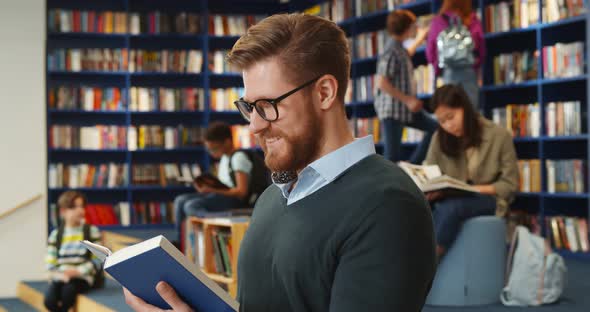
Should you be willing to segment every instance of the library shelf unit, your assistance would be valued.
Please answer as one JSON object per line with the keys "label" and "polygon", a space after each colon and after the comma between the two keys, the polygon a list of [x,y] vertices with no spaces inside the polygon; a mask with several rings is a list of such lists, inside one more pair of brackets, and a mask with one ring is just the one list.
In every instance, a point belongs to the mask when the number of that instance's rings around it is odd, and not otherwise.
{"label": "library shelf unit", "polygon": [[[249,225],[249,218],[245,217],[225,218],[204,218],[190,217],[188,221],[191,230],[188,235],[194,235],[187,241],[192,243],[187,244],[185,251],[191,261],[195,262],[207,276],[216,282],[226,287],[231,296],[235,297],[237,293],[237,263],[239,252],[241,242]],[[229,265],[229,274],[222,274],[218,272],[216,261],[223,261],[222,267]],[[224,233],[229,236],[220,244],[219,233]]]}

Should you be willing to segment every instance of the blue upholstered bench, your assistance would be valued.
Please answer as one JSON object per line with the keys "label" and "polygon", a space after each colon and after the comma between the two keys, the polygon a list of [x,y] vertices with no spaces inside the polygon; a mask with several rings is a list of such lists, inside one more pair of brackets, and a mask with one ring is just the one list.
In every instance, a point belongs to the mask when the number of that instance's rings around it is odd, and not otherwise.
{"label": "blue upholstered bench", "polygon": [[426,305],[443,306],[461,306],[484,305],[499,302],[499,296],[504,284],[506,249],[505,237],[506,227],[504,220],[494,216],[483,216],[470,219],[464,223],[456,240],[439,264],[434,282],[426,301]]}

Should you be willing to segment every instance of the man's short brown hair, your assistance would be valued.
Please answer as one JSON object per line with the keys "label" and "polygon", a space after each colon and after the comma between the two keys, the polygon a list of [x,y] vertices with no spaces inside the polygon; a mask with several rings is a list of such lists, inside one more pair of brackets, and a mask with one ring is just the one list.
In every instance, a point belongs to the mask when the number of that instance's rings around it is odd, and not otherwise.
{"label": "man's short brown hair", "polygon": [[386,28],[389,34],[399,36],[404,34],[416,21],[416,17],[414,13],[408,10],[395,10],[388,15],[386,24]]}
{"label": "man's short brown hair", "polygon": [[58,208],[62,209],[63,208],[72,208],[76,199],[81,198],[83,201],[83,205],[86,206],[87,202],[86,196],[82,193],[78,191],[66,191],[60,195],[57,202]]}
{"label": "man's short brown hair", "polygon": [[277,57],[283,66],[288,70],[287,79],[294,84],[299,84],[324,74],[332,74],[338,82],[338,98],[343,102],[348,82],[350,71],[350,55],[348,43],[345,33],[333,22],[320,17],[296,13],[292,14],[279,14],[268,17],[248,29],[247,33],[238,40],[228,55],[227,60],[230,64],[240,69],[246,69],[256,63],[270,57]]}

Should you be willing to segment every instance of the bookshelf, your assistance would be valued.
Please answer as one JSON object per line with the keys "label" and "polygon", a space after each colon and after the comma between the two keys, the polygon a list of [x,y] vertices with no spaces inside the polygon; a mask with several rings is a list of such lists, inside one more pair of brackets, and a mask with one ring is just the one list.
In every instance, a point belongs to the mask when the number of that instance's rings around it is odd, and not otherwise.
{"label": "bookshelf", "polygon": [[[491,120],[494,108],[503,108],[508,104],[539,103],[541,135],[534,137],[515,137],[514,142],[520,159],[539,159],[541,163],[541,192],[519,194],[512,208],[532,211],[541,217],[557,215],[580,215],[587,219],[590,214],[589,181],[585,176],[586,187],[583,194],[548,193],[545,160],[582,159],[588,164],[590,157],[588,105],[588,48],[582,49],[583,71],[575,76],[561,77],[550,77],[544,74],[543,49],[559,43],[588,42],[589,27],[586,14],[546,22],[543,1],[536,2],[537,15],[531,14],[532,23],[524,23],[518,27],[484,34],[488,49],[483,69],[484,84],[479,92],[484,114]],[[124,95],[127,105],[120,111],[89,111],[78,109],[57,109],[47,106],[48,143],[50,141],[49,130],[52,125],[117,125],[125,127],[140,125],[174,126],[179,124],[205,127],[209,122],[220,120],[235,124],[243,123],[239,114],[232,110],[215,111],[211,109],[212,89],[241,87],[241,77],[235,73],[216,73],[208,67],[211,52],[230,49],[239,36],[233,35],[216,35],[210,31],[210,23],[204,22],[197,33],[140,33],[54,32],[47,29],[46,40],[48,54],[57,49],[82,49],[87,48],[161,50],[197,50],[202,52],[202,69],[197,73],[172,73],[117,71],[80,71],[48,70],[46,74],[47,89],[60,86],[85,86],[128,90],[132,87],[155,88],[198,88],[203,90],[202,108],[196,110],[167,112],[159,111],[133,111],[129,109],[129,94]],[[272,1],[219,1],[201,0],[188,3],[180,0],[158,1],[118,0],[80,2],[69,0],[47,0],[47,13],[54,9],[109,11],[146,14],[155,11],[174,13],[187,12],[200,16],[201,21],[209,21],[209,17],[219,14],[270,14],[278,12],[301,11],[316,5],[322,6],[323,15],[333,18],[345,31],[355,48],[358,35],[383,30],[390,7],[387,2],[398,2],[396,7],[411,10],[418,16],[437,13],[440,1],[428,0],[408,1],[383,1],[383,7],[356,6],[358,0],[309,0],[278,4]],[[119,148],[105,150],[57,149],[48,147],[47,164],[59,163],[70,164],[85,163],[96,164],[113,162],[130,166],[137,163],[184,162],[197,163],[205,169],[210,164],[205,149],[197,147],[188,148],[132,150]],[[494,85],[493,58],[499,54],[525,50],[540,51],[536,63],[538,71],[533,79]],[[168,201],[189,189],[182,186],[126,186],[109,189],[83,188],[92,198],[103,201],[123,201],[131,204],[136,201],[155,200]],[[581,134],[566,136],[550,136],[545,132],[547,103],[560,101],[579,101],[581,105]],[[375,74],[376,56],[360,58],[353,47],[352,54],[352,98],[356,100],[358,78]],[[375,118],[372,98],[350,101],[346,107],[350,119]],[[474,7],[479,11],[485,28],[488,17],[483,8],[502,2],[497,0],[474,0]],[[413,58],[415,66],[426,64],[425,51],[421,47]],[[48,189],[48,204],[53,203],[63,188]],[[404,157],[410,156],[415,143],[404,143]],[[422,100],[429,101],[430,93],[418,95]],[[563,251],[565,256],[580,254]],[[382,150],[382,144],[377,143],[378,152]],[[332,11],[332,6],[341,9]],[[131,225],[144,227],[149,225]]]}
{"label": "bookshelf", "polygon": [[[519,27],[508,27],[505,31],[487,32],[485,38],[488,52],[483,67],[483,85],[480,92],[480,98],[485,117],[492,119],[494,109],[503,108],[510,104],[521,104],[538,103],[540,135],[533,137],[515,137],[514,141],[519,159],[539,159],[541,163],[540,170],[540,192],[519,192],[512,208],[536,214],[541,218],[556,216],[578,217],[589,221],[590,209],[590,197],[588,192],[589,178],[587,174],[582,177],[585,184],[583,193],[561,192],[549,192],[545,160],[557,160],[580,159],[586,163],[585,172],[590,159],[588,104],[588,91],[590,87],[588,76],[588,68],[589,50],[586,46],[590,29],[587,13],[549,22],[545,17],[549,11],[543,7],[544,0],[532,1],[536,13],[528,16],[530,22],[521,22]],[[393,7],[389,1],[381,2],[383,6],[379,8],[373,1],[363,2],[364,6],[357,5],[357,0],[334,0],[325,2],[337,9],[330,16],[345,30],[353,48],[357,43],[358,35],[384,29],[387,15]],[[534,77],[528,80],[495,85],[493,61],[498,54],[526,51],[541,51],[535,62],[538,69]],[[544,74],[543,48],[560,43],[571,43],[582,42],[583,47],[578,56],[582,58],[582,72],[572,76],[558,77],[549,77]],[[564,135],[549,135],[546,130],[546,108],[550,102],[580,101],[580,134]],[[371,118],[375,116],[372,99],[358,101],[356,96],[358,80],[356,78],[374,74],[377,60],[375,56],[364,58],[359,57],[354,47],[351,73],[353,93],[347,107],[348,116],[352,119],[363,118]],[[441,5],[441,1],[419,0],[399,4],[394,7],[411,10],[418,16],[437,13]],[[503,2],[496,0],[474,0],[474,9],[478,10],[485,30],[487,22],[492,22],[491,16],[482,9]],[[590,260],[590,253],[574,252],[567,250],[558,250],[564,257]],[[424,49],[419,49],[413,58],[414,66],[426,64]],[[416,144],[404,143],[404,157],[408,157]],[[421,94],[420,98],[425,101],[429,100],[431,94]],[[547,236],[547,228],[542,226],[542,234]],[[377,150],[382,151],[382,143],[377,143]],[[364,14],[357,14],[360,8]]]}
{"label": "bookshelf", "polygon": [[250,220],[246,217],[224,218],[215,218],[203,219],[195,217],[190,217],[187,222],[190,226],[191,231],[187,231],[188,238],[185,242],[189,242],[185,251],[191,261],[195,262],[208,277],[220,284],[227,289],[231,296],[236,297],[237,293],[237,278],[235,272],[237,272],[237,263],[241,242],[248,227]]}
{"label": "bookshelf", "polygon": [[[86,185],[82,183],[73,188],[48,181],[48,230],[53,229],[55,207],[51,207],[63,191],[70,189],[80,190],[86,194],[90,203],[111,204],[127,203],[131,220],[139,214],[134,208],[134,203],[170,203],[177,195],[192,191],[191,187],[174,183],[135,184],[133,176],[134,166],[150,164],[198,164],[203,170],[207,170],[210,160],[204,147],[199,144],[175,144],[171,147],[159,145],[152,147],[131,146],[129,129],[134,128],[160,126],[162,131],[167,127],[196,127],[204,129],[210,121],[224,121],[234,124],[244,124],[238,111],[215,111],[210,104],[212,89],[242,87],[240,74],[214,71],[208,66],[214,51],[229,50],[239,37],[235,26],[231,35],[215,33],[209,20],[219,14],[239,16],[260,14],[264,15],[291,10],[292,4],[234,1],[233,5],[206,0],[188,2],[181,0],[154,1],[126,0],[77,1],[69,0],[47,0],[46,52],[47,56],[46,80],[47,96],[47,169],[49,173],[57,163],[64,166],[83,165],[98,167],[104,164],[114,164],[125,167],[126,180],[124,184],[111,185],[92,183]],[[128,130],[119,144],[103,148],[104,136],[113,136],[113,130],[99,137],[99,144],[90,148],[80,146],[56,145],[53,135],[56,126],[70,126],[77,129],[99,125],[121,127]],[[200,93],[190,108],[134,107],[133,88],[151,90],[164,88],[185,90],[190,89]],[[106,89],[117,89],[118,107],[84,107],[84,96],[74,99],[71,107],[56,106],[53,91],[59,88],[100,89],[103,95],[107,93]],[[186,62],[199,61],[196,66],[180,68],[169,65],[168,70],[163,70],[164,53],[174,54],[174,51],[194,51],[194,58],[187,57]],[[160,228],[173,228],[169,222],[158,223],[148,222],[149,224],[109,225],[102,228],[127,228],[131,229]],[[159,62],[160,70],[146,67],[155,57]],[[143,68],[139,67],[139,56],[133,52],[149,51],[141,57]],[[96,55],[101,55],[102,63],[92,63]],[[148,53],[158,51],[157,57]],[[170,64],[179,60],[174,56]],[[310,6],[316,2],[306,1]],[[190,101],[184,98],[183,105]],[[140,23],[133,23],[135,17]]]}

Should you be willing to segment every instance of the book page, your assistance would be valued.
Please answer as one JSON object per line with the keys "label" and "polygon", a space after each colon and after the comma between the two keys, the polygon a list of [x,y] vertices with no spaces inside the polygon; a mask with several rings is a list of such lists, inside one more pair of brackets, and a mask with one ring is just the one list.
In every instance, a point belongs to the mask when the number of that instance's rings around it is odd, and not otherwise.
{"label": "book page", "polygon": [[109,249],[105,247],[91,242],[87,240],[85,240],[80,242],[98,258],[103,262],[105,261],[107,257],[108,257],[113,254],[112,253]]}

